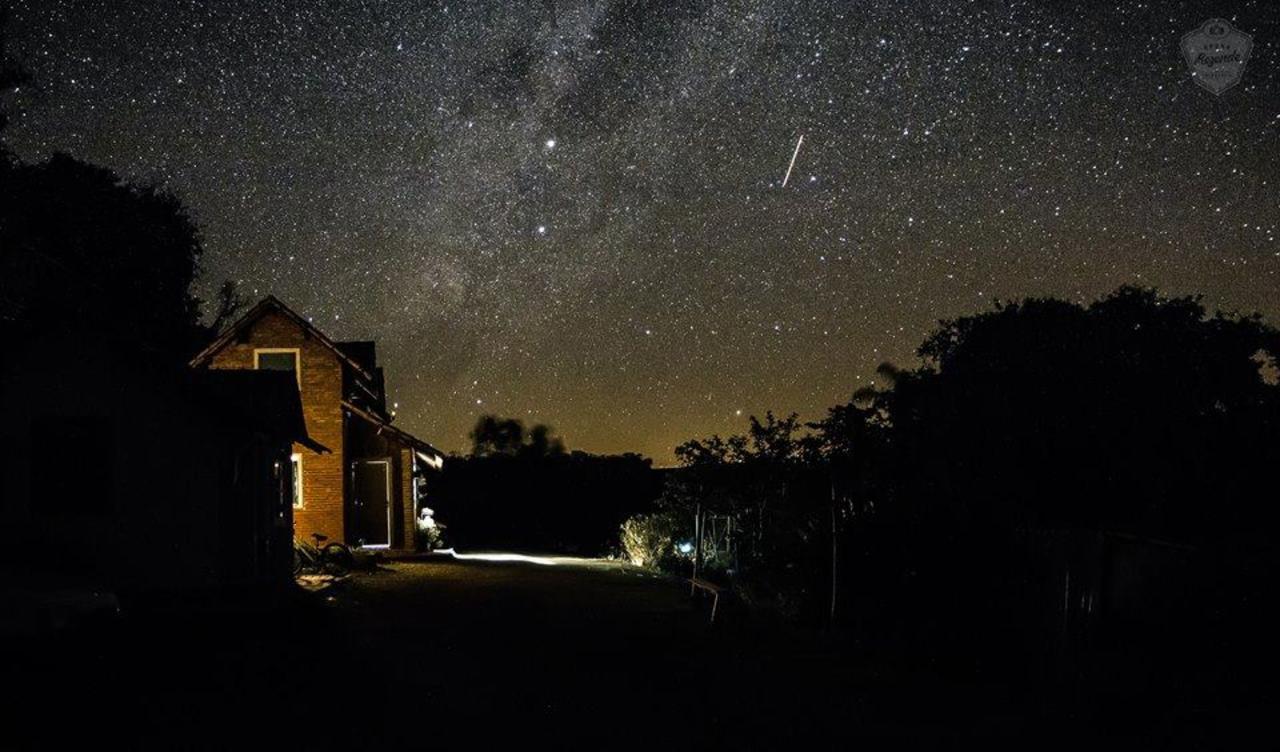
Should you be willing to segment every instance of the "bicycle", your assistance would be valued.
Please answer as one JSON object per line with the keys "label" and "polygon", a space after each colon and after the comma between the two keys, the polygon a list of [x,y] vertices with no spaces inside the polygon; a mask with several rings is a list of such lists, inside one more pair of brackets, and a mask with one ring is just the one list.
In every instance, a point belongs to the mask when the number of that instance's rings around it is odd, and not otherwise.
{"label": "bicycle", "polygon": [[339,576],[347,574],[354,566],[354,556],[349,548],[341,542],[324,543],[329,537],[319,533],[312,533],[311,537],[315,539],[315,545],[295,537],[294,542],[293,570],[295,577],[302,574],[325,574]]}

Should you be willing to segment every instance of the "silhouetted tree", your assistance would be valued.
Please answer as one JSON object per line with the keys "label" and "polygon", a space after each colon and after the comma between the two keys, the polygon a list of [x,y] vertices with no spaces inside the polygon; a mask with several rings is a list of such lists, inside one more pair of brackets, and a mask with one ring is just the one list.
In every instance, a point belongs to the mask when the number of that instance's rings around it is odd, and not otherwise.
{"label": "silhouetted tree", "polygon": [[543,424],[536,424],[528,431],[528,438],[523,448],[524,452],[533,457],[543,457],[554,456],[563,454],[565,450],[562,440],[558,437],[553,435],[551,426]]}
{"label": "silhouetted tree", "polygon": [[450,543],[466,548],[510,548],[568,553],[603,554],[616,544],[616,530],[628,516],[650,510],[661,486],[649,460],[638,455],[602,456],[577,451],[566,453],[559,439],[551,436],[549,426],[534,426],[523,443],[512,441],[518,421],[507,421],[487,416],[477,422],[480,452],[447,460],[439,478],[429,486],[429,504],[447,526]]}
{"label": "silhouetted tree", "polygon": [[821,463],[826,466],[829,480],[830,584],[827,619],[830,626],[835,626],[841,598],[840,584],[845,580],[840,574],[846,554],[841,554],[842,542],[848,537],[847,528],[850,523],[864,520],[874,513],[878,505],[888,501],[888,492],[881,466],[886,459],[886,446],[883,426],[874,411],[850,403],[829,408],[827,418],[807,425],[814,431],[805,458],[810,464]]}
{"label": "silhouetted tree", "polygon": [[1272,627],[1268,575],[1280,562],[1274,492],[1280,459],[1280,395],[1276,367],[1280,336],[1258,317],[1208,313],[1198,298],[1165,298],[1150,290],[1126,287],[1090,305],[1034,298],[943,323],[919,348],[922,363],[913,369],[881,365],[878,387],[863,389],[803,432],[794,418],[751,420],[746,435],[688,441],[675,450],[683,466],[669,475],[661,504],[676,511],[700,508],[741,519],[746,538],[734,585],[758,601],[794,605],[796,614],[815,613],[814,604],[847,602],[847,622],[866,643],[990,666],[1015,665],[1028,654],[1059,657],[1068,668],[1080,654],[1070,634],[1092,635],[1103,612],[1130,610],[1106,621],[1114,648],[1127,655],[1153,657],[1159,645],[1181,658],[1210,655],[1188,649],[1205,636],[1246,653]]}
{"label": "silhouetted tree", "polygon": [[[1280,454],[1280,389],[1268,370],[1280,351],[1278,332],[1257,317],[1208,313],[1198,298],[1165,298],[1150,290],[1125,287],[1089,306],[1042,298],[998,305],[993,311],[944,322],[918,350],[924,362],[915,369],[884,368],[887,386],[860,392],[844,414],[857,409],[871,431],[875,467],[858,469],[874,510],[847,533],[861,565],[855,572],[859,614],[876,613],[880,639],[958,655],[1014,656],[1020,646],[1032,654],[1069,656],[1064,625],[1078,618],[1095,640],[1109,634],[1118,652],[1132,658],[1166,653],[1207,672],[1232,650],[1251,651],[1260,635],[1274,626],[1264,573],[1280,560],[1272,532],[1280,520],[1271,501]],[[1144,610],[1105,621],[1110,631],[1096,633],[1097,618],[1138,601]],[[1216,654],[1194,650],[1207,634],[1217,643]],[[1117,559],[1116,541],[1124,541],[1129,553]]]}
{"label": "silhouetted tree", "polygon": [[730,530],[729,557],[722,551],[704,561],[713,577],[717,570],[733,569],[737,590],[754,602],[771,605],[793,615],[812,611],[817,602],[812,596],[814,583],[829,573],[831,542],[832,494],[822,435],[800,421],[795,413],[779,418],[770,411],[762,418],[749,416],[746,434],[690,440],[675,449],[681,467],[668,474],[660,504],[663,512],[688,520],[681,537],[696,540],[694,528],[698,514]]}
{"label": "silhouetted tree", "polygon": [[467,547],[509,547],[561,552],[602,553],[608,549],[619,524],[631,514],[650,508],[659,488],[648,460],[635,455],[600,456],[579,452],[566,453],[562,440],[544,423],[527,429],[519,419],[480,415],[471,434],[472,454],[447,461],[441,478],[431,487],[431,505],[449,527],[450,542]]}
{"label": "silhouetted tree", "polygon": [[527,430],[522,421],[512,418],[503,419],[492,415],[482,415],[470,434],[472,441],[472,455],[476,457],[497,456],[512,456],[541,457],[564,454],[564,447],[562,440],[554,435],[551,426],[538,424]]}
{"label": "silhouetted tree", "polygon": [[1085,525],[1187,539],[1246,531],[1269,509],[1247,488],[1267,475],[1262,471],[1274,445],[1279,391],[1264,379],[1259,360],[1280,354],[1278,333],[1255,316],[1209,315],[1197,298],[1164,298],[1149,290],[1127,287],[1087,307],[1046,298],[1001,305],[991,312],[946,322],[920,346],[923,367],[898,374],[892,387],[871,398],[872,408],[884,411],[905,470],[899,482],[914,514],[943,514],[951,520],[1000,525]]}
{"label": "silhouetted tree", "polygon": [[249,301],[241,295],[235,283],[230,280],[224,280],[218,290],[213,313],[206,328],[210,334],[216,334],[233,321],[248,305]]}
{"label": "silhouetted tree", "polygon": [[741,462],[747,458],[747,437],[738,435],[724,439],[717,435],[713,435],[704,440],[692,439],[676,447],[675,454],[681,465],[688,466],[716,465],[731,462]]}
{"label": "silhouetted tree", "polygon": [[[231,281],[222,284],[210,325],[201,324],[201,302],[193,292],[203,250],[199,230],[187,210],[174,195],[154,185],[136,185],[113,172],[58,153],[46,161],[30,165],[17,161],[0,142],[0,335],[12,340],[55,329],[73,329],[87,336],[107,334],[132,340],[180,358],[192,353],[243,306]],[[30,81],[28,72],[7,57],[7,10],[0,8],[0,96]],[[0,131],[5,126],[5,114],[0,111]]]}
{"label": "silhouetted tree", "polygon": [[151,346],[183,356],[196,348],[209,331],[200,323],[200,302],[191,292],[202,252],[198,228],[177,198],[157,187],[128,184],[113,172],[60,154],[38,165],[10,164],[0,169],[0,324],[8,334],[22,336],[54,327],[66,327],[89,332],[108,332],[137,339]]}
{"label": "silhouetted tree", "polygon": [[472,456],[479,457],[494,455],[514,455],[523,444],[524,436],[524,428],[521,421],[514,419],[503,420],[491,415],[483,415],[478,420],[470,435],[472,442]]}

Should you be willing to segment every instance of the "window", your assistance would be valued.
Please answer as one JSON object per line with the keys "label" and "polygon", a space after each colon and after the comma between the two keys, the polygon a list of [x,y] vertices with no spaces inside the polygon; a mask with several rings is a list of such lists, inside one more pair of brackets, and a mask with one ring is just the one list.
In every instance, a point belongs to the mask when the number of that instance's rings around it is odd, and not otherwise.
{"label": "window", "polygon": [[291,456],[292,473],[291,471],[292,483],[292,504],[294,509],[300,509],[304,508],[302,477],[302,455],[294,452]]}
{"label": "window", "polygon": [[256,349],[254,352],[255,368],[259,370],[276,370],[293,372],[300,382],[298,362],[299,358],[299,349]]}

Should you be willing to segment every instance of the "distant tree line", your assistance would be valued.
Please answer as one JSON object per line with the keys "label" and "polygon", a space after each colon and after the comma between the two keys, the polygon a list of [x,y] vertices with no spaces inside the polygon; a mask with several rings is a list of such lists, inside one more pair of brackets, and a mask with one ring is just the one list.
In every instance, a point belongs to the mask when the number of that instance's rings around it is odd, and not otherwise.
{"label": "distant tree line", "polygon": [[550,427],[539,423],[527,428],[521,420],[487,415],[479,417],[472,433],[471,454],[450,457],[428,486],[428,504],[447,527],[444,535],[446,544],[475,549],[495,548],[590,555],[606,555],[615,544],[618,527],[630,515],[652,506],[662,487],[649,459],[633,454],[606,456],[568,450]]}
{"label": "distant tree line", "polygon": [[518,456],[538,459],[563,455],[566,451],[562,440],[553,434],[551,427],[544,424],[536,424],[527,430],[521,420],[509,418],[504,419],[489,415],[482,415],[471,433],[473,457]]}

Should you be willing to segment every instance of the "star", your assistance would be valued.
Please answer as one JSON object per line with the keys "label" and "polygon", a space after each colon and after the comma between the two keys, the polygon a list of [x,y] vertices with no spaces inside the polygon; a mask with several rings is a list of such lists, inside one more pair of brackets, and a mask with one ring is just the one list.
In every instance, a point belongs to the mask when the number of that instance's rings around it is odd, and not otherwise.
{"label": "star", "polygon": [[[200,297],[212,301],[222,279],[236,280],[248,298],[274,294],[340,339],[374,339],[404,426],[447,449],[463,449],[478,412],[498,409],[554,425],[588,452],[638,451],[671,464],[676,433],[689,439],[725,430],[726,410],[706,410],[705,394],[817,420],[889,361],[908,367],[936,323],[1029,295],[1089,300],[1132,280],[1280,322],[1277,114],[1266,96],[1280,88],[1280,69],[1254,54],[1239,85],[1216,99],[1191,80],[1177,45],[1199,22],[1151,4],[1124,3],[1074,14],[1031,1],[1011,21],[959,4],[874,3],[851,15],[839,2],[786,0],[759,7],[690,8],[677,22],[661,4],[504,4],[487,0],[448,7],[397,0],[374,4],[320,0],[303,10],[277,3],[166,4],[164,13],[132,0],[83,0],[71,14],[59,3],[13,3],[7,53],[29,68],[34,80],[1,100],[10,119],[1,137],[21,160],[40,160],[59,150],[173,191],[198,220],[204,241]],[[1272,8],[1261,0],[1244,0],[1233,24],[1258,36]],[[781,185],[802,133],[794,184]]]}

